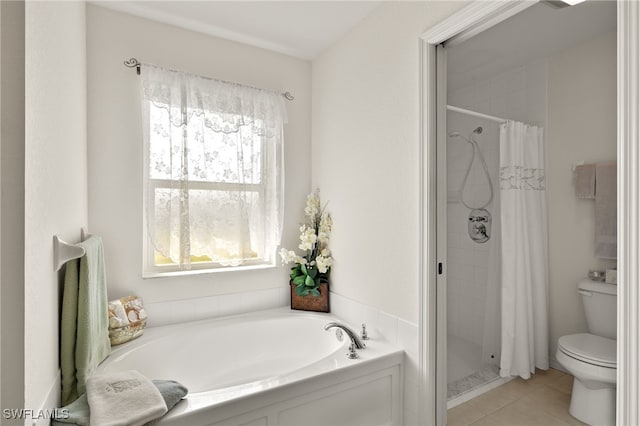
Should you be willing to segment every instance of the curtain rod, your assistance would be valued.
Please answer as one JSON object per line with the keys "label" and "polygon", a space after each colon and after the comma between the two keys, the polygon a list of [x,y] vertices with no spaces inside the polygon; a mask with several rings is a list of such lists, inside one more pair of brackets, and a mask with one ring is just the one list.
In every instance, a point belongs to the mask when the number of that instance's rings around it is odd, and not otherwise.
{"label": "curtain rod", "polygon": [[447,105],[447,110],[461,113],[473,116],[490,120],[501,123],[508,121],[508,120],[501,118],[489,115],[484,114],[477,112],[450,105]]}
{"label": "curtain rod", "polygon": [[[141,69],[142,63],[137,60],[138,59],[131,57],[133,58],[128,59],[123,62],[124,65],[130,68],[136,68],[137,75],[140,75],[140,71]],[[288,91],[280,94],[287,100],[291,101],[295,99],[293,95]],[[231,84],[237,84],[241,86],[250,87],[256,89],[259,89],[251,86],[249,86],[236,83]],[[210,80],[216,80],[216,79],[205,77],[201,77]],[[230,83],[221,79],[216,81],[222,81],[226,83]]]}

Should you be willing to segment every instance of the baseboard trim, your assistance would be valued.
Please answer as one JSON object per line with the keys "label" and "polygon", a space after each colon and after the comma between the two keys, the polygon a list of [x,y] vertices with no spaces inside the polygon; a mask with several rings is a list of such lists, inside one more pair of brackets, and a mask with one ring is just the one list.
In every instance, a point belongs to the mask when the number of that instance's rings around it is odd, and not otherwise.
{"label": "baseboard trim", "polygon": [[[61,375],[60,368],[58,370],[51,384],[46,397],[42,404],[38,409],[37,413],[43,413],[50,412],[56,408],[59,408],[60,404]],[[33,419],[30,426],[47,426],[51,424],[51,419],[47,418],[43,418],[39,419]]]}

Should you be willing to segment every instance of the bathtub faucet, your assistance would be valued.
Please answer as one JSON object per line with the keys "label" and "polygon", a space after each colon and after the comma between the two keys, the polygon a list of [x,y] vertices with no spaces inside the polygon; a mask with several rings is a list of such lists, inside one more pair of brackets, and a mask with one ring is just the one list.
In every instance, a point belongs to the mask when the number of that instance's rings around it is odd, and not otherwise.
{"label": "bathtub faucet", "polygon": [[336,322],[330,322],[323,328],[328,331],[332,328],[337,328],[343,330],[349,337],[353,346],[357,349],[365,349],[366,347],[365,343],[361,340],[357,333],[347,326]]}

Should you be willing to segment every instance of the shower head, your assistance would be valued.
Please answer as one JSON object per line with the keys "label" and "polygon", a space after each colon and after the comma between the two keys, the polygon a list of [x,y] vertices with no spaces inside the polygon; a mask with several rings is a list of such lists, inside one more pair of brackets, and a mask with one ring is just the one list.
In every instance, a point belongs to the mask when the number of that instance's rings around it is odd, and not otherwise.
{"label": "shower head", "polygon": [[[448,134],[448,137],[452,138],[456,137],[460,137],[468,141],[470,141],[459,132],[452,132]],[[483,128],[480,126],[479,126],[472,131],[472,135],[476,134],[477,135],[481,134],[483,132]]]}

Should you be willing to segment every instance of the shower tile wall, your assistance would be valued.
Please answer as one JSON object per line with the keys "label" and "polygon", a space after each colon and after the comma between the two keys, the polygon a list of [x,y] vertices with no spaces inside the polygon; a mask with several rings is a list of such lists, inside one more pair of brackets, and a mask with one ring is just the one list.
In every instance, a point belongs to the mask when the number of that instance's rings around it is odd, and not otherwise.
{"label": "shower tile wall", "polygon": [[[448,333],[451,341],[449,355],[450,364],[449,381],[457,380],[483,367],[486,363],[497,362],[499,355],[499,328],[485,326],[485,313],[487,309],[487,286],[490,264],[490,248],[493,240],[483,244],[472,242],[468,234],[467,227],[469,210],[458,201],[458,193],[472,151],[469,144],[458,138],[449,139],[447,148],[448,224]],[[449,88],[448,104],[491,115],[537,125],[546,126],[546,91],[547,69],[546,60],[541,60],[463,87]],[[476,139],[487,162],[495,193],[499,190],[498,174],[499,154],[499,123],[452,112],[448,112],[448,132],[458,132],[468,137],[474,128],[482,126],[484,131]],[[465,191],[465,200],[473,205],[481,204],[489,198],[489,188],[481,165],[476,157]],[[494,343],[491,351],[484,351],[486,359],[482,360],[482,345],[488,341]],[[497,214],[493,202],[486,207],[494,218]],[[496,335],[485,340],[485,328]],[[496,358],[492,361],[489,355],[497,351]],[[493,312],[499,309],[499,303],[494,303]]]}
{"label": "shower tile wall", "polygon": [[[459,190],[467,168],[472,149],[471,145],[459,138],[450,138],[448,145],[448,174],[447,178],[448,196],[447,228],[448,236],[448,333],[480,347],[483,342],[484,318],[489,258],[490,241],[486,243],[475,243],[469,236],[467,227],[470,210],[459,201]],[[487,164],[495,188],[498,155],[497,124],[449,112],[449,132],[458,131],[466,137],[478,126],[483,126],[483,133],[476,137],[478,144]],[[464,197],[467,204],[478,208],[490,198],[489,186],[477,156],[465,185]],[[496,213],[493,201],[486,208],[494,217]]]}
{"label": "shower tile wall", "polygon": [[489,79],[485,79],[460,87],[448,87],[448,104],[487,114],[536,125],[544,125],[546,121],[547,85],[547,58],[495,75]]}

